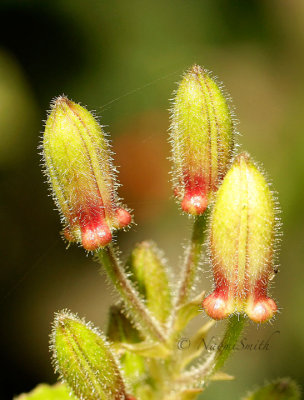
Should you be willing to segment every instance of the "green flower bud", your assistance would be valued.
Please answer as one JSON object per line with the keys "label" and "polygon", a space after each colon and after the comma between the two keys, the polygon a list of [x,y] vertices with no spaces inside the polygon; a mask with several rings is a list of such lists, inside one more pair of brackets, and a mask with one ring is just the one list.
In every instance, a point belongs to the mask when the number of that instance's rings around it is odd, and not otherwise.
{"label": "green flower bud", "polygon": [[106,245],[112,240],[112,230],[127,226],[131,221],[130,213],[119,206],[115,187],[114,174],[115,170],[111,163],[111,155],[108,143],[100,126],[91,114],[86,109],[64,97],[58,97],[53,103],[51,111],[46,123],[43,141],[43,154],[47,173],[53,192],[54,197],[61,214],[65,226],[64,231],[65,237],[70,241],[81,242],[83,247],[87,250],[93,250]]}
{"label": "green flower bud", "polygon": [[95,328],[91,324],[87,324],[80,320],[74,315],[66,311],[62,311],[56,315],[51,340],[51,347],[53,351],[54,362],[56,370],[60,373],[62,378],[80,400],[126,400],[125,386],[116,360],[104,336]]}
{"label": "green flower bud", "polygon": [[232,116],[225,98],[219,87],[206,71],[197,65],[195,65],[186,72],[177,90],[172,109],[171,140],[172,145],[173,177],[174,193],[181,203],[183,211],[196,215],[203,213],[208,205],[226,172],[230,162],[234,145],[234,132]]}
{"label": "green flower bud", "polygon": [[254,322],[263,322],[269,320],[277,310],[276,302],[267,296],[267,288],[269,281],[273,276],[274,266],[274,254],[276,234],[276,207],[272,194],[265,179],[246,153],[242,153],[235,160],[231,168],[227,174],[217,194],[211,217],[210,232],[210,251],[214,274],[215,286],[215,291],[203,301],[203,306],[208,315],[215,319],[225,318],[235,312],[246,313]]}
{"label": "green flower bud", "polygon": [[154,243],[145,241],[136,245],[127,264],[127,267],[132,274],[131,278],[137,284],[139,292],[141,293],[146,300],[147,307],[156,318],[161,322],[165,323],[170,315],[172,308],[172,300],[167,271],[166,272],[165,263],[162,255]]}

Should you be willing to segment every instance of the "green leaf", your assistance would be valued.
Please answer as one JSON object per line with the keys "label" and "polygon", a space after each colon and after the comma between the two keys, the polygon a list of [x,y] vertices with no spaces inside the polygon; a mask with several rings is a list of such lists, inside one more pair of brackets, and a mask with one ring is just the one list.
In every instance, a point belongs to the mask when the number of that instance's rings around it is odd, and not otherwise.
{"label": "green leaf", "polygon": [[69,389],[63,384],[59,383],[51,386],[46,384],[40,384],[34,389],[30,392],[26,394],[22,394],[14,398],[14,400],[78,400],[75,396],[69,394]]}
{"label": "green leaf", "polygon": [[109,316],[107,332],[107,337],[113,342],[112,347],[120,357],[120,361],[125,377],[134,390],[140,384],[142,385],[144,380],[146,379],[146,370],[145,361],[143,357],[139,355],[125,350],[120,343],[138,343],[141,339],[138,331],[131,323],[127,317],[123,314],[121,306],[111,306]]}
{"label": "green leaf", "polygon": [[287,377],[288,378],[280,378],[255,390],[242,399],[245,400],[300,400],[301,395],[300,390],[298,386],[294,381]]}
{"label": "green leaf", "polygon": [[181,365],[181,369],[183,369],[192,361],[196,358],[200,356],[203,351],[205,350],[204,341],[209,331],[215,323],[215,321],[211,320],[204,325],[191,337],[189,341],[189,345],[186,349],[182,349],[181,351],[182,357]]}
{"label": "green leaf", "polygon": [[186,389],[180,392],[173,393],[172,395],[169,395],[169,397],[166,397],[165,400],[195,400],[200,393],[202,393],[203,389],[199,388],[196,388],[192,389]]}
{"label": "green leaf", "polygon": [[179,332],[183,330],[188,323],[194,318],[200,314],[201,314],[201,306],[204,298],[205,292],[204,290],[203,292],[199,294],[199,295],[189,302],[182,306],[177,309],[177,313],[175,322],[174,326],[174,330]]}
{"label": "green leaf", "polygon": [[212,381],[230,381],[235,379],[235,377],[226,373],[219,371],[215,373],[209,378]]}
{"label": "green leaf", "polygon": [[111,342],[118,343],[116,342],[136,343],[140,342],[141,338],[139,333],[137,329],[133,326],[129,319],[123,314],[121,306],[111,306],[109,313],[107,332],[107,336]]}
{"label": "green leaf", "polygon": [[121,344],[121,348],[132,352],[139,355],[146,357],[160,359],[166,359],[171,353],[171,351],[164,345],[156,343],[146,342],[140,342],[142,343],[133,344],[123,343]]}

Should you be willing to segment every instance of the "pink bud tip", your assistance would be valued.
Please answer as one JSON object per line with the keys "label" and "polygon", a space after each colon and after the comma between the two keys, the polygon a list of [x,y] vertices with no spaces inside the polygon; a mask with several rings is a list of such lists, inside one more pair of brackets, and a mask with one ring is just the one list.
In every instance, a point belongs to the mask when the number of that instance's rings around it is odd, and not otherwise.
{"label": "pink bud tip", "polygon": [[[273,316],[277,311],[277,306],[273,299],[266,296],[262,296],[256,297],[256,295],[250,294],[247,299],[239,299],[237,297],[231,297],[229,290],[225,293],[217,289],[214,292],[205,298],[202,305],[208,316],[216,320],[225,319],[231,314],[236,311],[246,313],[250,319],[257,323],[261,323],[266,322],[273,317]],[[238,301],[242,303],[243,301],[245,307],[235,305]]]}
{"label": "pink bud tip", "polygon": [[118,208],[116,211],[116,216],[118,224],[118,227],[121,228],[128,226],[131,222],[132,218],[131,214],[129,212],[122,208]]}
{"label": "pink bud tip", "polygon": [[85,249],[89,251],[93,251],[110,243],[112,239],[112,235],[110,230],[108,226],[104,223],[103,224],[99,224],[95,226],[85,226],[82,230],[81,234],[82,238],[82,244]]}
{"label": "pink bud tip", "polygon": [[271,298],[267,297],[265,297],[253,302],[248,304],[246,311],[246,312],[250,319],[251,319],[255,322],[265,322],[272,318],[274,314],[275,314],[277,310],[277,306],[275,302]]}
{"label": "pink bud tip", "polygon": [[203,303],[203,307],[208,315],[212,318],[216,320],[224,319],[228,317],[233,311],[231,306],[231,302],[229,302],[228,297],[228,290],[216,290],[204,299]]}
{"label": "pink bud tip", "polygon": [[181,204],[182,210],[188,213],[195,215],[203,214],[206,209],[208,205],[208,202],[207,197],[201,194],[186,194],[183,199]]}

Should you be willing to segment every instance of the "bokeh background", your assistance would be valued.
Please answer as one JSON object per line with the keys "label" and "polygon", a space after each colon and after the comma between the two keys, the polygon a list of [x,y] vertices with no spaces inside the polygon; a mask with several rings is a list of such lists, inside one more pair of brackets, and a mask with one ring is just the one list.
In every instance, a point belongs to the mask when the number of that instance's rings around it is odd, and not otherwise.
{"label": "bokeh background", "polygon": [[[41,172],[41,158],[37,149],[51,98],[63,93],[96,111],[112,137],[116,164],[120,166],[121,195],[133,210],[137,224],[131,231],[119,235],[118,240],[126,253],[139,240],[153,238],[167,253],[170,264],[178,270],[182,251],[181,244],[189,234],[189,220],[180,215],[172,198],[168,179],[169,161],[169,147],[167,141],[169,99],[183,71],[194,63],[198,63],[213,71],[224,83],[233,100],[238,118],[241,147],[247,150],[263,165],[279,194],[284,230],[280,259],[281,267],[272,292],[279,303],[281,312],[272,324],[260,327],[251,324],[245,333],[248,343],[264,339],[276,331],[280,331],[271,340],[269,351],[239,351],[226,365],[226,371],[237,376],[235,381],[212,384],[205,393],[205,399],[238,399],[254,386],[275,377],[290,376],[304,383],[304,285],[303,281],[304,113],[304,2],[300,0],[152,0],[108,1],[86,0],[60,1],[0,0],[0,150],[1,286],[0,297],[1,319],[1,399],[12,399],[13,395],[30,390],[40,382],[55,382],[55,377],[49,360],[48,337],[54,311],[69,308],[104,328],[107,308],[114,300],[112,291],[97,274],[98,266],[79,248],[73,246],[67,251],[58,234],[60,227],[59,218]],[[202,273],[201,283],[208,289],[212,288],[207,273]]]}

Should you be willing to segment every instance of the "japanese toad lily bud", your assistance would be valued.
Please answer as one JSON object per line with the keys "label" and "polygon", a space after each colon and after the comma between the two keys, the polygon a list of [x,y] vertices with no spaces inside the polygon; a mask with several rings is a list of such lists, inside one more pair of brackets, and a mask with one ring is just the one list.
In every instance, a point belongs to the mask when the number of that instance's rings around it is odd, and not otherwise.
{"label": "japanese toad lily bud", "polygon": [[53,328],[51,343],[51,347],[54,353],[54,362],[56,370],[60,372],[62,378],[80,400],[125,400],[127,397],[125,393],[125,386],[116,360],[105,338],[96,329],[80,320],[74,315],[66,311],[62,311],[56,316]]}
{"label": "japanese toad lily bud", "polygon": [[231,158],[234,145],[234,136],[233,119],[226,100],[219,87],[204,69],[196,65],[187,71],[179,85],[174,101],[172,111],[172,120],[170,134],[172,149],[174,193],[181,203],[182,210],[191,214],[198,215],[204,212],[218,187],[228,168]]}
{"label": "japanese toad lily bud", "polygon": [[274,254],[276,226],[275,203],[271,192],[265,179],[246,153],[242,153],[236,159],[225,177],[221,186],[218,191],[211,217],[210,232],[210,252],[214,275],[215,285],[215,291],[203,301],[203,306],[207,314],[214,319],[224,319],[234,312],[245,313],[255,322],[264,322],[270,319],[277,310],[276,303],[267,296],[267,288],[269,281],[273,276],[274,268]]}
{"label": "japanese toad lily bud", "polygon": [[91,114],[86,109],[64,97],[58,97],[53,103],[51,111],[46,123],[43,141],[43,152],[46,169],[56,202],[63,218],[65,238],[70,241],[81,242],[83,247],[87,250],[93,250],[106,245],[112,240],[112,230],[127,226],[131,221],[131,214],[119,206],[114,179],[114,169],[111,163],[111,156],[109,146],[100,126]]}

